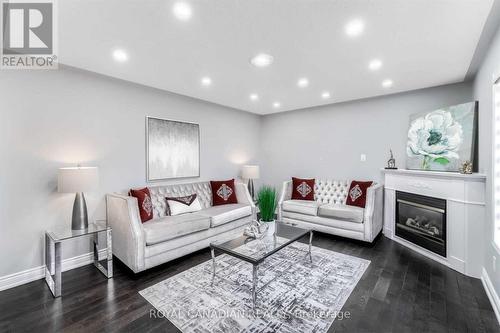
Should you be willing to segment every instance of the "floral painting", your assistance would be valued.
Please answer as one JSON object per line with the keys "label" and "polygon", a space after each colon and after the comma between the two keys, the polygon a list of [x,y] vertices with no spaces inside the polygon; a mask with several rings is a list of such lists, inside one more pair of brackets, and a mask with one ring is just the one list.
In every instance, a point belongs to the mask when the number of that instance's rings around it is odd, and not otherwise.
{"label": "floral painting", "polygon": [[411,116],[410,125],[408,133],[407,152],[407,169],[414,169],[442,171],[458,171],[461,164],[466,161],[474,162],[474,149],[476,141],[477,117],[477,104],[473,102],[447,107],[430,112]]}

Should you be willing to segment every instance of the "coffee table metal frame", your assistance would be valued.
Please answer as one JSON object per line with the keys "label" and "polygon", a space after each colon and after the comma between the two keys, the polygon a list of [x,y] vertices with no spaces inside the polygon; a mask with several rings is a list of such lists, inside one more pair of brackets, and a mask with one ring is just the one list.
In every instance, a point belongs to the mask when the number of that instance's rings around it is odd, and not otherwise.
{"label": "coffee table metal frame", "polygon": [[260,241],[257,239],[253,239],[249,237],[239,237],[231,241],[218,244],[219,243],[211,243],[210,247],[213,266],[212,285],[216,276],[216,260],[215,251],[221,252],[232,256],[249,263],[253,265],[252,284],[252,293],[253,309],[255,309],[257,301],[258,270],[258,266],[267,258],[277,252],[295,242],[309,235],[308,253],[307,254],[312,264],[312,249],[313,231],[310,229],[304,229],[280,222],[275,223],[280,224],[279,228],[294,228],[294,231],[299,231],[297,234],[290,238],[286,237],[286,231],[283,235],[277,234],[278,226],[276,226],[276,230],[273,235],[275,243],[278,236],[288,238],[288,241],[257,258],[248,256],[240,253],[232,249],[222,246],[226,244],[240,241],[244,238],[250,241]]}

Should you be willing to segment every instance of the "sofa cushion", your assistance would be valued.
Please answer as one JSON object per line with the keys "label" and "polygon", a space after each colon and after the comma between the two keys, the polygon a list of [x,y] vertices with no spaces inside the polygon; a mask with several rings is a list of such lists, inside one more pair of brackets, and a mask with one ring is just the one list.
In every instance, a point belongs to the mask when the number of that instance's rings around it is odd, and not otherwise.
{"label": "sofa cushion", "polygon": [[349,190],[346,202],[347,205],[360,207],[365,209],[367,194],[367,189],[374,183],[371,181],[364,182],[356,181],[352,181]]}
{"label": "sofa cushion", "polygon": [[359,207],[340,204],[327,204],[319,206],[318,211],[318,216],[332,218],[354,222],[359,223],[363,222],[364,213],[364,209]]}
{"label": "sofa cushion", "polygon": [[212,200],[213,206],[223,205],[230,204],[234,204],[238,203],[237,199],[235,183],[234,178],[229,180],[221,181],[210,181],[212,192]]}
{"label": "sofa cushion", "polygon": [[212,195],[210,183],[206,182],[175,184],[156,186],[152,186],[148,187],[150,193],[153,206],[154,218],[158,218],[166,216],[167,210],[166,206],[167,204],[165,197],[175,197],[191,195],[191,194],[196,193],[202,209],[211,207]]}
{"label": "sofa cushion", "polygon": [[153,207],[150,192],[148,188],[144,188],[142,189],[136,189],[138,190],[131,189],[129,192],[129,196],[137,198],[138,204],[139,213],[142,223],[146,222],[153,219]]}
{"label": "sofa cushion", "polygon": [[149,221],[143,224],[143,228],[147,245],[152,245],[196,232],[208,229],[210,226],[210,219],[206,216],[195,213],[188,213],[183,215],[169,216]]}
{"label": "sofa cushion", "polygon": [[315,201],[303,200],[285,200],[282,205],[282,209],[285,211],[294,212],[309,215],[316,216],[319,204]]}
{"label": "sofa cushion", "polygon": [[[237,237],[243,235],[243,228],[248,225],[250,217],[245,218],[247,219],[241,219],[212,228],[176,238],[166,242],[159,243],[145,247],[145,257],[149,257],[158,255],[164,252],[184,248],[193,244],[212,238],[212,241],[223,241],[232,239]],[[234,237],[226,238],[232,229],[236,234]],[[205,247],[209,245],[208,241]]]}
{"label": "sofa cushion", "polygon": [[197,194],[191,194],[191,195],[179,197],[165,197],[167,204],[166,206],[167,210],[167,216],[172,216],[195,212],[202,209],[201,205],[197,197]]}
{"label": "sofa cushion", "polygon": [[198,214],[208,217],[211,222],[210,224],[212,228],[244,217],[251,216],[252,212],[251,206],[243,204],[224,204],[226,205],[213,206],[198,212]]}
{"label": "sofa cushion", "polygon": [[283,212],[282,217],[284,221],[289,221],[293,223],[293,221],[302,221],[331,228],[340,229],[363,233],[365,227],[363,223],[357,223],[350,221],[336,219],[328,217],[314,216],[302,214],[291,212]]}
{"label": "sofa cushion", "polygon": [[305,200],[314,201],[314,197],[315,179],[304,179],[292,177],[292,189],[291,200]]}

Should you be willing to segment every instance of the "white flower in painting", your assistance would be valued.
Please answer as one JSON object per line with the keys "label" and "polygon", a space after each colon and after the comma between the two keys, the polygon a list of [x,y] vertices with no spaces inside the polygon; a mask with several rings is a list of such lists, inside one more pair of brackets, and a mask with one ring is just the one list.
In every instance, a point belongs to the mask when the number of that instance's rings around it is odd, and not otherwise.
{"label": "white flower in painting", "polygon": [[408,135],[407,154],[410,156],[424,156],[423,167],[428,169],[430,160],[442,164],[448,164],[450,159],[458,159],[459,155],[457,153],[463,140],[463,132],[461,124],[454,120],[450,112],[442,110],[437,110],[415,120],[411,123]]}

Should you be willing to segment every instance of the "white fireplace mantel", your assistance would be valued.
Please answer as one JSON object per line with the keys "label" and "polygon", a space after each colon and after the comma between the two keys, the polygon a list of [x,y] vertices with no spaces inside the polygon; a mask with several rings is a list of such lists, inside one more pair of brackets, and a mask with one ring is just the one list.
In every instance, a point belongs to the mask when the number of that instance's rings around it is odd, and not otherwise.
{"label": "white fireplace mantel", "polygon": [[479,180],[483,179],[483,182],[486,178],[486,175],[481,173],[463,174],[456,172],[450,172],[428,171],[419,170],[397,169],[382,169],[382,172],[386,174],[394,174],[405,175],[420,176],[428,178],[437,178],[454,179]]}
{"label": "white fireplace mantel", "polygon": [[[485,190],[486,175],[476,173],[469,175],[451,172],[438,172],[400,169],[394,170],[381,169],[385,177],[384,227],[383,232],[385,236],[449,267],[469,276],[481,277],[482,258],[484,238]],[[447,256],[443,257],[410,242],[395,235],[396,203],[396,191],[400,191],[418,194],[447,200]]]}

